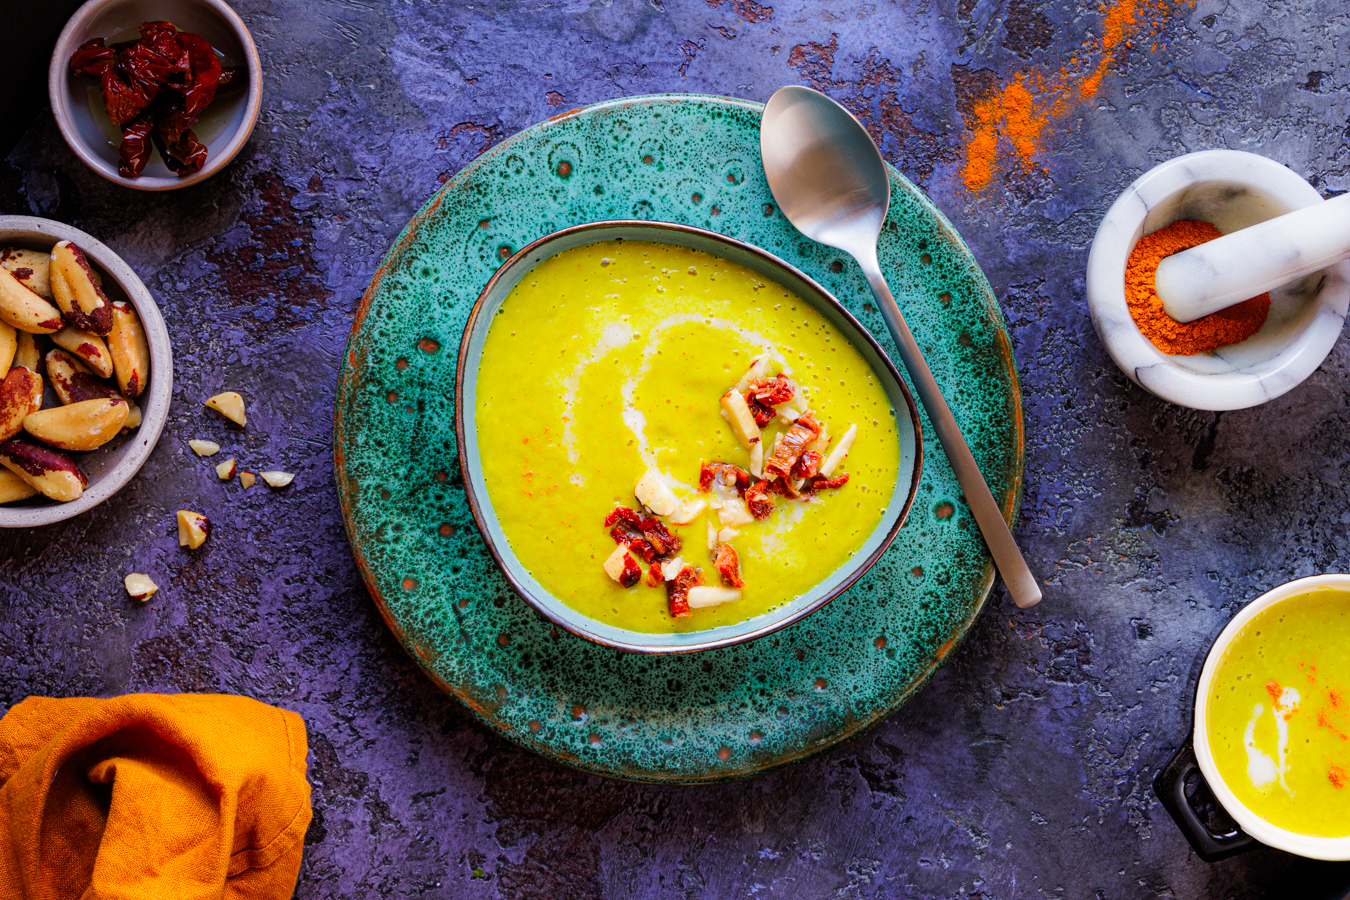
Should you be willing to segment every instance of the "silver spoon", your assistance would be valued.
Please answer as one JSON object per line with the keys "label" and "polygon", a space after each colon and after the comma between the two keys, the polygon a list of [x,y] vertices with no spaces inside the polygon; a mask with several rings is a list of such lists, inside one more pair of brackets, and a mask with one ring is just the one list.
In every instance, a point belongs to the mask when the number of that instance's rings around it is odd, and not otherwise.
{"label": "silver spoon", "polygon": [[984,538],[1017,607],[1029,608],[1039,602],[1043,594],[1029,569],[928,366],[879,268],[876,246],[890,200],[890,184],[880,152],[861,124],[844,108],[818,91],[791,85],[775,92],[764,108],[761,129],[761,151],[767,180],[776,202],[789,221],[807,237],[850,254],[861,267]]}

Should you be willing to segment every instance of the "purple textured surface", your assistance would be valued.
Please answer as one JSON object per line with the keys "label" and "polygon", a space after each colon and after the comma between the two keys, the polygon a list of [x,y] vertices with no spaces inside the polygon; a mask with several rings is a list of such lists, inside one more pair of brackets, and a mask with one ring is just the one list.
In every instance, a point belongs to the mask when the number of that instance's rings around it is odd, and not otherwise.
{"label": "purple textured surface", "polygon": [[[1096,96],[1045,133],[1037,168],[1009,170],[975,195],[959,179],[972,99],[1029,66],[1054,67],[1103,27],[1096,5],[1024,0],[843,4],[700,0],[552,4],[249,0],[237,4],[262,51],[267,80],[263,117],[248,148],[219,178],[163,196],[120,190],[81,167],[44,116],[0,166],[0,211],[54,217],[97,235],[125,257],[160,300],[176,346],[175,400],[166,434],[146,469],[114,502],[60,527],[0,535],[0,708],[31,695],[112,694],[139,690],[237,692],[299,711],[309,724],[315,812],[297,897],[515,897],[1256,898],[1281,877],[1291,858],[1265,850],[1210,867],[1196,859],[1154,798],[1148,783],[1187,731],[1191,686],[1209,641],[1243,602],[1292,577],[1350,567],[1347,428],[1350,357],[1344,340],[1306,384],[1262,408],[1214,415],[1170,407],[1130,385],[1104,354],[1087,318],[1081,277],[1095,224],[1121,189],[1151,164],[1189,150],[1229,145],[1286,162],[1328,194],[1347,189],[1350,24],[1340,3],[1203,1],[1164,20],[1162,49],[1121,51]],[[359,583],[338,518],[330,456],[333,387],[353,308],[389,243],[435,187],[487,146],[537,120],[588,102],[632,94],[688,90],[764,99],[781,83],[813,83],[845,102],[875,130],[889,159],[927,191],[966,237],[995,286],[1012,331],[1027,405],[1028,475],[1019,534],[1048,591],[1042,606],[1019,614],[1000,589],[967,641],[919,698],[873,731],[803,765],[750,782],[702,788],[639,787],[580,775],[496,739],[429,684],[391,637]],[[298,472],[285,491],[223,485],[186,447],[190,438],[216,439],[245,468]],[[249,398],[250,428],[232,432],[202,410],[200,401],[227,387]],[[182,507],[209,513],[214,534],[196,554],[177,548],[172,513]],[[125,598],[120,579],[129,571],[151,572],[163,590],[145,607]]]}

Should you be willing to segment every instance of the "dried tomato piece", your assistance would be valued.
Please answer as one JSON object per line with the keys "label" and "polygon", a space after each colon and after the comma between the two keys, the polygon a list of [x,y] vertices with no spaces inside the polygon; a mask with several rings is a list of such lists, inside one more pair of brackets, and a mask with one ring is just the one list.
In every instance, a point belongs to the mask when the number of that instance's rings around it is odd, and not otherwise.
{"label": "dried tomato piece", "polygon": [[654,587],[660,586],[664,580],[664,576],[661,563],[657,561],[650,564],[646,577],[647,586]]}
{"label": "dried tomato piece", "polygon": [[773,408],[761,402],[754,396],[753,391],[748,391],[745,396],[747,405],[755,422],[761,429],[775,418],[776,412]]}
{"label": "dried tomato piece", "polygon": [[668,605],[671,616],[675,618],[691,616],[691,610],[688,603],[688,592],[690,588],[704,583],[702,571],[686,564],[674,579],[665,582],[668,595]]}
{"label": "dried tomato piece", "polygon": [[150,156],[151,144],[149,137],[153,121],[150,115],[147,111],[122,127],[122,138],[119,148],[119,175],[128,178],[136,178],[143,170]]}
{"label": "dried tomato piece", "polygon": [[791,473],[794,478],[801,479],[809,479],[818,474],[823,458],[819,452],[807,450],[803,452],[794,465]]}
{"label": "dried tomato piece", "polygon": [[790,401],[796,394],[795,388],[787,377],[781,374],[768,379],[758,379],[752,382],[748,394],[754,396],[756,400],[767,406],[776,406]]}
{"label": "dried tomato piece", "polygon": [[617,506],[609,513],[604,521],[604,526],[608,527],[612,526],[621,521],[629,523],[634,528],[640,530],[640,526],[642,521],[642,516],[632,509],[624,506]]}
{"label": "dried tomato piece", "polygon": [[732,588],[742,588],[746,585],[739,572],[739,560],[734,548],[725,543],[719,543],[713,553],[713,565],[719,573],[724,584]]}
{"label": "dried tomato piece", "polygon": [[211,45],[197,34],[182,32],[176,35],[176,42],[190,63],[190,81],[182,91],[185,115],[190,118],[189,124],[195,123],[201,112],[213,101],[222,76],[222,66]]}
{"label": "dried tomato piece", "polygon": [[680,550],[682,545],[680,539],[669,531],[666,525],[653,517],[643,519],[639,527],[643,536],[653,549],[656,556],[663,557],[672,556]]}
{"label": "dried tomato piece", "polygon": [[223,67],[217,86],[218,89],[228,86],[238,80],[242,80],[246,74],[242,66],[232,66],[230,67]]}
{"label": "dried tomato piece", "polygon": [[813,492],[825,489],[838,489],[847,483],[849,479],[849,475],[845,473],[838,476],[830,477],[818,475],[811,479],[803,488]]}
{"label": "dried tomato piece", "polygon": [[81,45],[72,56],[70,64],[73,72],[78,75],[83,75],[98,78],[102,78],[105,71],[114,66],[116,61],[116,55],[113,49],[105,46],[104,38],[95,38]]}
{"label": "dried tomato piece", "polygon": [[166,165],[170,170],[180,175],[195,173],[200,170],[208,155],[208,148],[199,142],[192,130],[187,129],[173,142],[166,141],[157,129],[152,135],[155,145],[163,157]]}
{"label": "dried tomato piece", "polygon": [[809,416],[802,416],[796,420],[788,432],[784,434],[778,447],[770,459],[765,462],[764,471],[781,479],[789,479],[793,467],[808,445],[818,437],[822,427]]}
{"label": "dried tomato piece", "polygon": [[631,587],[637,584],[642,577],[642,568],[631,555],[625,555],[624,560],[624,567],[620,575],[619,582],[622,587],[627,588]]}
{"label": "dried tomato piece", "polygon": [[707,493],[711,488],[714,478],[727,487],[735,486],[739,492],[743,492],[751,483],[752,479],[748,471],[732,464],[716,462],[704,462],[700,470],[699,483],[700,491]]}
{"label": "dried tomato piece", "polygon": [[767,519],[773,510],[774,506],[768,495],[771,489],[771,483],[761,479],[745,491],[743,497],[752,516],[757,520]]}

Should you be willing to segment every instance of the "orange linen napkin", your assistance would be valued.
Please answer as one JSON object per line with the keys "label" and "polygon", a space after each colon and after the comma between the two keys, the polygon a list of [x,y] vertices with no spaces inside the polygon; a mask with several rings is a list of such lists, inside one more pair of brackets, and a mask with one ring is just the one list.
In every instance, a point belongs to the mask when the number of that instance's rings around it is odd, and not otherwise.
{"label": "orange linen napkin", "polygon": [[150,900],[282,900],[294,892],[311,809],[306,770],[307,741],[301,717],[248,698],[219,695],[139,695],[105,699],[32,697],[14,706],[0,721],[0,898],[7,900]]}

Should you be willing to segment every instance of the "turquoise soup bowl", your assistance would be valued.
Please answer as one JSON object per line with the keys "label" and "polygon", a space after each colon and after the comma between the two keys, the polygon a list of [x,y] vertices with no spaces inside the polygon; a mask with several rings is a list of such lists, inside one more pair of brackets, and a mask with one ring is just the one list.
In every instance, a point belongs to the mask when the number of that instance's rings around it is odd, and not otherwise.
{"label": "turquoise soup bowl", "polygon": [[[456,377],[455,410],[460,462],[472,514],[498,566],[519,595],[546,618],[567,631],[597,643],[622,650],[654,654],[684,653],[728,646],[762,637],[808,616],[845,591],[878,561],[902,526],[914,500],[922,471],[922,434],[915,402],[895,367],[871,335],[829,292],[797,269],[765,250],[711,231],[683,225],[643,221],[617,220],[591,223],[558,231],[526,246],[505,262],[485,286],[468,318],[461,344]],[[848,338],[875,373],[896,412],[899,452],[896,483],[884,517],[860,548],[845,563],[806,592],[772,610],[741,622],[699,631],[661,634],[633,631],[600,622],[565,604],[542,586],[516,556],[504,532],[485,485],[479,453],[475,415],[479,364],[493,318],[516,284],[543,260],[578,246],[618,239],[657,242],[698,250],[727,259],[783,286],[803,299]]]}

